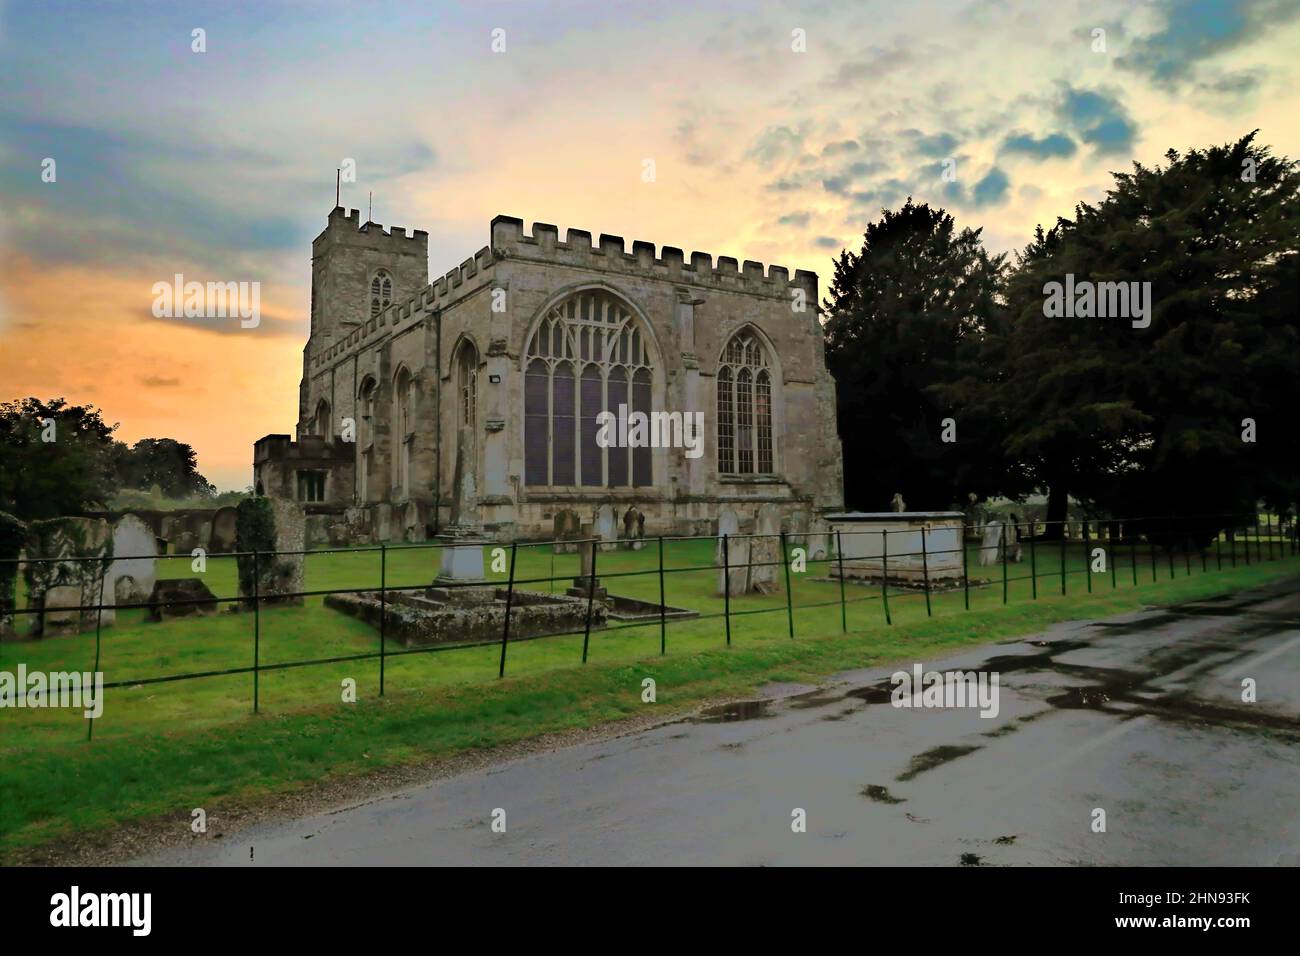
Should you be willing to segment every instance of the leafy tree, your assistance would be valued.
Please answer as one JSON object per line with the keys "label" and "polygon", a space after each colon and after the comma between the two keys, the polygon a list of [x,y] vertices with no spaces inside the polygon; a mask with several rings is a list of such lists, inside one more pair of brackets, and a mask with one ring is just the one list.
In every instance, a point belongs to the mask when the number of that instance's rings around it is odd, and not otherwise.
{"label": "leafy tree", "polygon": [[[839,432],[844,439],[845,492],[849,506],[884,511],[896,491],[903,495],[910,509],[936,509],[1004,490],[1010,479],[999,450],[997,421],[968,414],[952,384],[976,375],[985,330],[998,320],[1005,257],[989,255],[980,242],[980,230],[957,229],[950,214],[911,200],[867,227],[860,252],[841,252],[825,306],[830,316],[825,325],[827,365],[837,382]],[[956,442],[944,442],[944,418],[955,419]]]}
{"label": "leafy tree", "polygon": [[113,468],[112,433],[118,426],[105,423],[100,410],[92,406],[70,406],[62,397],[46,401],[32,397],[0,403],[0,509],[27,521],[76,514],[88,508],[102,507],[116,490],[116,480]]}
{"label": "leafy tree", "polygon": [[116,469],[122,487],[137,490],[145,490],[157,486],[166,497],[179,498],[197,495],[207,497],[215,493],[215,488],[197,471],[197,454],[190,445],[166,438],[154,439],[140,439],[131,448],[120,444],[116,451]]}
{"label": "leafy tree", "polygon": [[[1224,146],[1166,154],[1167,165],[1114,174],[1115,184],[1099,204],[1081,204],[1022,252],[1007,287],[1012,324],[986,346],[1007,366],[1008,375],[982,396],[1009,426],[1003,445],[1050,489],[1048,520],[1063,518],[1067,493],[1132,519],[1158,515],[1196,516],[1252,510],[1260,497],[1282,507],[1297,500],[1296,463],[1300,458],[1295,408],[1300,407],[1300,348],[1297,324],[1297,258],[1300,254],[1300,181],[1294,163],[1271,155],[1251,134]],[[1150,326],[1137,329],[1129,317],[1070,317],[1045,315],[1047,282],[1064,283],[1068,274],[1078,282],[1151,283]],[[1244,419],[1254,419],[1257,442],[1243,441]],[[1202,536],[1222,525],[1207,519]]]}

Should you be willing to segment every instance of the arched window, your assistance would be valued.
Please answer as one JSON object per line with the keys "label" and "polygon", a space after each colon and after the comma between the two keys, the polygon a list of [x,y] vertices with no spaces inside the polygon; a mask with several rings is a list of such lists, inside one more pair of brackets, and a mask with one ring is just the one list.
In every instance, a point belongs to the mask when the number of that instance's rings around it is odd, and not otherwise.
{"label": "arched window", "polygon": [[373,446],[375,434],[375,424],[374,420],[376,384],[373,378],[367,378],[360,388],[358,398],[358,420],[356,424],[360,459],[357,478],[357,491],[359,503],[366,504],[369,500],[369,483],[373,454]]}
{"label": "arched window", "polygon": [[394,411],[393,420],[396,426],[396,436],[399,443],[396,464],[395,484],[402,497],[409,497],[411,482],[411,465],[413,454],[414,432],[412,407],[413,401],[413,381],[409,372],[403,365],[394,380]]}
{"label": "arched window", "polygon": [[329,438],[333,437],[333,425],[330,405],[327,400],[321,398],[312,421],[312,433]]}
{"label": "arched window", "polygon": [[392,303],[393,287],[391,276],[386,270],[381,270],[373,277],[370,287],[370,318],[376,317]]}
{"label": "arched window", "polygon": [[458,427],[470,429],[472,433],[476,431],[477,415],[477,379],[479,362],[477,352],[473,344],[466,339],[460,347],[455,364],[458,401]]}
{"label": "arched window", "polygon": [[772,417],[772,372],[763,344],[751,331],[741,331],[732,338],[724,350],[717,376],[718,470],[720,474],[773,474],[775,470]]}
{"label": "arched window", "polygon": [[654,367],[647,337],[633,311],[622,300],[604,290],[586,290],[569,297],[550,310],[534,331],[525,353],[525,485],[541,487],[552,486],[618,487],[650,485],[653,477],[650,447],[600,446],[598,415],[638,411],[650,414]]}

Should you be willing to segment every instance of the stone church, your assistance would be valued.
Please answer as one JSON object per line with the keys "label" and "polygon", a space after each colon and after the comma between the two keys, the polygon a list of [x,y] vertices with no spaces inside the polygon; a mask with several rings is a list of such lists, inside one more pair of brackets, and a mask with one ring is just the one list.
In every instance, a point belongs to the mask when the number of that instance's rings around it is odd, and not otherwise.
{"label": "stone church", "polygon": [[[558,516],[575,512],[585,527],[606,504],[618,515],[640,512],[645,534],[713,534],[722,507],[752,517],[762,505],[774,505],[786,530],[799,534],[842,505],[842,462],[835,421],[835,385],[825,366],[816,274],[721,257],[634,241],[629,253],[622,238],[569,229],[562,242],[556,227],[498,215],[490,224],[490,245],[430,284],[426,232],[359,222],[359,212],[337,207],[313,244],[310,337],[304,350],[296,435],[266,435],[254,447],[254,483],[259,493],[295,499],[353,531],[348,540],[423,540],[449,525],[455,493],[471,495],[477,524],[496,540],[554,538]],[[599,414],[626,412],[703,413],[702,448],[648,447],[636,441],[599,442]]]}

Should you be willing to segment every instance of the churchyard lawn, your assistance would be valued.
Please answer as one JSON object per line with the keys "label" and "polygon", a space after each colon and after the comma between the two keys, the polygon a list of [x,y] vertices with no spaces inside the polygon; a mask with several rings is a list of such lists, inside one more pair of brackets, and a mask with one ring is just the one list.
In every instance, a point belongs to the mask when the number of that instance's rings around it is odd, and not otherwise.
{"label": "churchyard lawn", "polygon": [[[969,612],[961,588],[932,595],[929,619],[923,594],[890,591],[891,626],[886,625],[878,587],[846,585],[848,633],[841,631],[840,585],[826,578],[826,563],[792,575],[795,640],[789,638],[785,592],[731,598],[731,648],[727,648],[711,539],[665,544],[667,604],[700,611],[701,619],[667,623],[667,656],[660,656],[659,622],[592,632],[588,665],[581,665],[582,634],[511,642],[504,681],[498,679],[499,645],[404,655],[393,641],[385,665],[385,697],[379,698],[379,658],[261,671],[258,714],[252,714],[252,673],[109,688],[91,740],[79,710],[5,709],[0,719],[0,861],[18,861],[36,846],[122,822],[178,814],[188,821],[190,808],[258,800],[335,778],[616,720],[654,707],[664,718],[716,698],[748,695],[769,681],[810,681],[847,668],[920,661],[947,651],[1033,632],[1055,621],[1099,616],[1230,592],[1300,571],[1300,559],[1287,557],[1246,566],[1238,542],[1238,567],[1218,570],[1215,550],[1208,551],[1208,572],[1193,555],[1190,576],[1182,555],[1158,559],[1154,577],[1149,555],[1139,549],[1136,588],[1125,548],[1115,575],[1094,573],[1089,595],[1083,546],[1072,542],[1067,553],[1067,596],[1061,596],[1060,549],[1051,543],[1038,548],[1038,601],[1032,600],[1030,580],[1012,581],[1004,608],[1000,566],[982,568],[970,548],[971,578],[988,578],[989,586],[971,588]],[[142,610],[126,610],[102,634],[99,663],[107,683],[252,666],[254,617],[249,611],[150,623]],[[379,651],[377,631],[326,606],[316,595],[299,607],[265,607],[260,613],[260,666]],[[0,645],[0,670],[89,671],[95,666],[95,634]],[[643,551],[600,552],[597,573],[610,593],[659,602],[658,552],[652,538]],[[377,551],[309,555],[305,566],[308,590],[378,587],[380,555]],[[520,547],[516,580],[556,577],[553,588],[562,592],[579,569],[577,554],[554,555],[549,547]],[[386,553],[388,587],[423,587],[437,570],[433,548],[392,548]],[[203,579],[219,598],[236,594],[234,559],[211,556]],[[191,576],[189,558],[160,561],[159,578]],[[657,680],[657,703],[641,703],[641,680]],[[357,703],[343,702],[342,683],[355,679]],[[1010,566],[1011,578],[1029,575],[1027,560]],[[545,591],[553,586],[545,581],[520,586]]]}

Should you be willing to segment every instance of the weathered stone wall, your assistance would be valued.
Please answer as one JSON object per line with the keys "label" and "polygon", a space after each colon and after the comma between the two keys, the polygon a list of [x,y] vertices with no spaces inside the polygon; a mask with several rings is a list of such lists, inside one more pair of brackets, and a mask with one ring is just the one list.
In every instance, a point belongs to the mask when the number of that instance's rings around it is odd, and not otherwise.
{"label": "weathered stone wall", "polygon": [[[368,468],[354,483],[354,499],[363,485],[374,536],[410,538],[448,520],[458,408],[454,361],[460,347],[473,347],[479,364],[474,450],[478,505],[486,533],[500,539],[550,537],[556,513],[569,508],[584,514],[605,503],[622,515],[630,505],[645,513],[645,533],[711,533],[723,504],[773,505],[791,530],[805,531],[816,516],[842,507],[841,451],[836,429],[834,383],[825,367],[816,275],[720,257],[634,242],[629,254],[622,239],[570,229],[562,242],[555,227],[537,223],[527,235],[520,220],[498,216],[491,225],[491,244],[435,282],[413,292],[376,318],[319,322],[306,353],[300,400],[300,431],[314,427],[313,416],[324,401],[337,419],[356,414],[357,397],[369,379],[376,385]],[[653,484],[637,488],[531,488],[523,485],[523,351],[538,320],[564,295],[596,287],[623,298],[647,323],[656,371],[653,408],[705,413],[704,456],[688,460],[683,449],[653,449]],[[744,328],[762,339],[772,368],[775,476],[720,478],[716,462],[716,368],[727,341]],[[321,315],[354,315],[325,309],[328,297],[365,298],[365,270],[352,263],[334,277],[329,263],[354,259],[337,213],[318,242],[335,251],[314,261],[315,311]],[[411,467],[406,490],[400,487],[399,455],[409,435],[399,433],[394,382],[407,373],[412,381]],[[491,309],[494,289],[504,292],[505,311]],[[387,254],[392,238],[377,242],[374,255]],[[360,442],[354,450],[358,467],[367,449]],[[796,294],[805,300],[802,313],[791,305]]]}
{"label": "weathered stone wall", "polygon": [[[112,528],[106,520],[92,518],[69,517],[32,522],[29,526],[23,574],[28,596],[28,606],[40,612],[30,615],[29,636],[46,637],[94,629],[97,623],[110,627],[115,622],[114,593],[106,577],[112,563],[113,549]],[[98,613],[93,607],[101,604],[105,609]]]}

